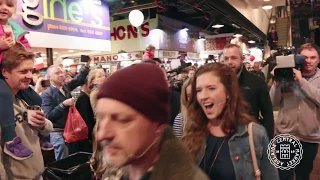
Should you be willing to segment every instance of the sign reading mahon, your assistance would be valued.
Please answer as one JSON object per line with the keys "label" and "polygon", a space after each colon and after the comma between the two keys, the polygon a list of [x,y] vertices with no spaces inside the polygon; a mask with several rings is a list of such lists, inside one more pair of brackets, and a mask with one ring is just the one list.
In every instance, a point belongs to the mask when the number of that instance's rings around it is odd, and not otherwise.
{"label": "sign reading mahon", "polygon": [[[97,40],[110,41],[110,23],[109,8],[105,1],[97,0],[17,0],[17,17],[13,20],[27,30],[31,32],[45,33],[59,35],[87,38]],[[64,42],[60,45],[68,47],[59,47],[62,48],[67,48],[84,49],[79,47],[69,47],[75,42],[68,43],[64,37]],[[84,43],[88,46],[89,41],[88,40],[81,42],[81,39],[71,38],[73,40],[79,41],[76,43]],[[51,41],[60,40],[61,38],[46,40]],[[105,49],[104,50],[109,51],[110,47],[106,48],[106,44],[104,44]],[[103,49],[91,49],[94,50],[101,50]],[[96,43],[100,41],[91,41]]]}

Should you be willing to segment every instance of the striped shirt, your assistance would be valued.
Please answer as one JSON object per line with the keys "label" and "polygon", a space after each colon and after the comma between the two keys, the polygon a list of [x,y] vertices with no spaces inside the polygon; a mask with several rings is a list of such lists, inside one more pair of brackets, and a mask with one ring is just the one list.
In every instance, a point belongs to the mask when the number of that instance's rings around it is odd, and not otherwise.
{"label": "striped shirt", "polygon": [[176,117],[174,121],[173,128],[173,132],[177,138],[182,138],[183,134],[183,118],[180,112]]}

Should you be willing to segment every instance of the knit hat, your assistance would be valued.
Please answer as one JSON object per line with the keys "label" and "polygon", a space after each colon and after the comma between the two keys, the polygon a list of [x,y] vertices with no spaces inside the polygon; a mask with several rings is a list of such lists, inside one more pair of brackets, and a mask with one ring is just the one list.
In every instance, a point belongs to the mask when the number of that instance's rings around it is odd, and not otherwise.
{"label": "knit hat", "polygon": [[162,124],[166,124],[169,123],[169,104],[170,92],[163,72],[157,65],[142,63],[144,64],[136,64],[125,68],[118,71],[113,74],[105,81],[101,87],[97,96],[97,99],[106,98],[110,98],[121,102],[126,104],[145,116],[152,121],[158,122]]}

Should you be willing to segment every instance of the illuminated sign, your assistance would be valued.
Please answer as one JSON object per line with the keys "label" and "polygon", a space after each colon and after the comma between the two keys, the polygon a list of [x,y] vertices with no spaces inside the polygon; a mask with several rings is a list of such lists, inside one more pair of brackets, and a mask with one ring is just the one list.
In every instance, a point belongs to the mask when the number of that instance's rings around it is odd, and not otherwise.
{"label": "illuminated sign", "polygon": [[[55,34],[56,35],[64,35],[76,37],[95,39],[94,43],[99,42],[96,40],[110,40],[110,22],[109,7],[105,1],[97,0],[17,0],[17,16],[12,20],[19,24],[22,28],[31,32]],[[59,48],[73,47],[68,46],[69,42],[63,42],[62,46],[67,46]],[[48,41],[61,41],[61,36],[60,38],[48,39]],[[87,43],[90,41],[81,41]],[[40,37],[35,35],[32,37]],[[69,39],[65,39],[65,41],[69,41]]]}

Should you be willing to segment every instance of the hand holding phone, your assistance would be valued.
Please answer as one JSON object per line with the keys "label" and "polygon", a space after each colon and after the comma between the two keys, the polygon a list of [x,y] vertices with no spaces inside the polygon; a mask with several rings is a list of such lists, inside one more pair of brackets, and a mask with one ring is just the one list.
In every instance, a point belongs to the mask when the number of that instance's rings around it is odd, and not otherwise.
{"label": "hand holding phone", "polygon": [[90,58],[88,55],[81,55],[80,61],[83,62],[88,62]]}
{"label": "hand holding phone", "polygon": [[41,85],[43,88],[51,86],[50,85],[50,80],[42,80],[41,83]]}

